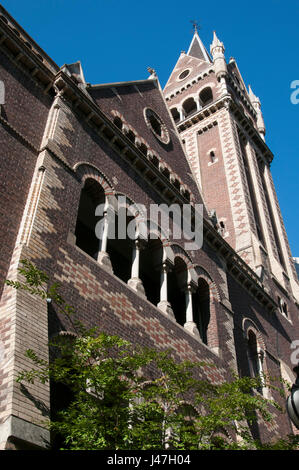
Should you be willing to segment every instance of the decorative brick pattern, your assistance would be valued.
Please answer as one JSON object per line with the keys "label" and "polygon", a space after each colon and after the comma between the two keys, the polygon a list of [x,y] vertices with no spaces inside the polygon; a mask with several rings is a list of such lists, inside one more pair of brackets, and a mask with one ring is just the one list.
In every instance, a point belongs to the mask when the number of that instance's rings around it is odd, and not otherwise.
{"label": "decorative brick pattern", "polygon": [[[171,348],[176,359],[200,360],[214,366],[203,369],[202,376],[217,383],[231,378],[231,371],[248,374],[248,361],[244,336],[244,318],[256,325],[265,348],[267,369],[271,375],[280,375],[280,361],[290,369],[290,342],[298,330],[298,310],[290,295],[288,299],[288,318],[270,311],[263,303],[265,294],[259,281],[215,231],[210,220],[204,223],[208,233],[201,250],[186,252],[181,245],[171,239],[163,241],[175,256],[180,256],[185,262],[195,284],[200,278],[208,284],[210,299],[210,320],[208,332],[208,346],[111,273],[106,270],[73,243],[81,190],[87,178],[94,178],[102,187],[107,197],[120,193],[148,208],[150,204],[165,202],[163,193],[144,176],[149,166],[138,169],[124,160],[122,152],[129,140],[113,124],[114,116],[118,116],[135,134],[140,149],[142,145],[158,156],[161,167],[154,171],[154,177],[161,183],[163,170],[171,171],[179,183],[178,192],[189,188],[195,203],[205,201],[204,214],[208,218],[208,210],[216,209],[218,217],[226,224],[227,240],[248,265],[254,267],[259,247],[256,239],[254,218],[242,162],[235,117],[231,115],[224,81],[217,82],[213,64],[182,54],[165,88],[165,101],[155,80],[100,86],[88,86],[84,93],[73,77],[66,76],[35,44],[32,51],[18,39],[15,45],[21,48],[28,58],[35,54],[35,71],[20,64],[7,49],[6,34],[12,35],[8,24],[1,20],[0,74],[6,85],[7,99],[0,116],[1,175],[2,179],[0,220],[1,226],[0,281],[0,433],[3,438],[0,448],[21,448],[25,445],[43,447],[45,431],[41,421],[49,416],[50,386],[37,383],[22,389],[15,380],[19,371],[30,366],[24,355],[26,348],[31,348],[48,361],[48,336],[73,331],[70,322],[52,307],[27,293],[3,285],[4,278],[19,279],[18,268],[22,258],[30,259],[50,276],[50,282],[59,281],[65,301],[76,307],[77,317],[88,326],[98,326],[100,330],[119,335],[137,344],[160,349]],[[180,134],[185,143],[185,153],[166,104],[176,106],[189,96],[196,96],[208,84],[213,90],[214,102],[205,109],[199,120],[191,119]],[[147,106],[161,117],[171,137],[169,144],[164,144],[154,136],[143,118],[143,111]],[[287,416],[278,416],[273,426],[260,426],[259,432],[265,439],[292,431]],[[100,132],[90,114],[84,115],[85,108],[94,110],[98,120],[104,119],[108,134],[117,131],[117,139],[125,145],[118,147]],[[284,280],[274,281],[268,272],[266,288],[272,298],[285,295]],[[12,418],[25,423],[28,435],[7,435],[7,424]],[[286,236],[273,186],[270,180],[285,251],[290,256]],[[269,228],[265,199],[261,196],[269,238],[273,248],[273,236]],[[251,154],[256,176],[256,188],[263,194],[256,161]],[[246,100],[236,93],[231,97],[246,111]],[[177,76],[187,68],[193,69],[185,81],[177,81]],[[218,161],[208,163],[207,158],[213,148]],[[293,274],[288,270],[290,278],[289,292],[295,292]],[[36,61],[38,49],[44,62]],[[232,259],[236,261],[239,272],[234,269]],[[259,255],[266,266],[265,255]]]}
{"label": "decorative brick pattern", "polygon": [[224,166],[226,175],[233,220],[235,232],[236,246],[236,250],[241,257],[251,264],[253,263],[253,259],[248,259],[249,253],[245,251],[243,255],[243,250],[251,245],[250,226],[252,229],[252,218],[249,220],[248,209],[248,192],[244,193],[244,175],[241,171],[242,166],[240,165],[241,161],[240,149],[238,145],[237,132],[234,124],[229,112],[223,110],[219,122],[219,129],[222,146]]}

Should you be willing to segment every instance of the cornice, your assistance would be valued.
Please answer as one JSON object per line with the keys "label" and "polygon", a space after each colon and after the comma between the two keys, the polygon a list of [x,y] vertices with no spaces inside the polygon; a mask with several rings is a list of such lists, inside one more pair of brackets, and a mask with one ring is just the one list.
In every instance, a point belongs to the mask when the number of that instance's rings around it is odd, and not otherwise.
{"label": "cornice", "polygon": [[225,259],[227,267],[227,270],[249,293],[252,296],[270,312],[274,312],[277,306],[275,302],[265,289],[263,284],[257,275],[234,250],[211,225],[205,218],[203,222],[204,236],[204,240],[209,242],[209,244],[219,255]]}
{"label": "cornice", "polygon": [[244,113],[241,107],[231,100],[230,104],[230,108],[232,113],[242,128],[251,139],[251,140],[255,145],[259,151],[261,155],[265,158],[269,165],[272,161],[274,157],[273,154],[265,142],[261,137],[258,131],[255,129],[250,120]]}
{"label": "cornice", "polygon": [[31,45],[28,41],[25,41],[23,37],[17,34],[18,33],[3,20],[7,19],[0,15],[0,46],[1,50],[14,64],[20,70],[30,79],[34,81],[42,90],[45,94],[49,92],[52,87],[55,75],[53,68],[49,66],[49,62],[35,49]]}
{"label": "cornice", "polygon": [[157,86],[158,79],[155,77],[151,78],[150,76],[148,79],[120,82],[115,82],[100,84],[89,84],[87,88],[87,92],[89,88],[90,89],[98,89],[116,87],[130,86],[137,85],[147,84],[151,81],[155,82],[156,86]]}
{"label": "cornice", "polygon": [[5,9],[0,5],[0,29],[5,32],[8,38],[17,43],[21,44],[24,49],[27,53],[31,53],[41,62],[49,69],[50,69],[52,73],[56,73],[59,69],[59,67],[38,45]]}
{"label": "cornice", "polygon": [[256,119],[256,112],[254,108],[250,102],[246,97],[245,92],[235,80],[235,77],[234,77],[229,74],[227,76],[230,85],[242,101],[243,103],[251,114],[254,119]]}

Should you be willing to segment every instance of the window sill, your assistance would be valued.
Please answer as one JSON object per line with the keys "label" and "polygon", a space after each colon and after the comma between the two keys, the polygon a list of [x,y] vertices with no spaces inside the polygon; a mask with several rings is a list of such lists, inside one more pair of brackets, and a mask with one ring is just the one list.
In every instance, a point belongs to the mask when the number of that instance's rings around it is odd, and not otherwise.
{"label": "window sill", "polygon": [[213,162],[208,162],[208,165],[209,167],[214,165],[215,164],[219,161],[217,157]]}

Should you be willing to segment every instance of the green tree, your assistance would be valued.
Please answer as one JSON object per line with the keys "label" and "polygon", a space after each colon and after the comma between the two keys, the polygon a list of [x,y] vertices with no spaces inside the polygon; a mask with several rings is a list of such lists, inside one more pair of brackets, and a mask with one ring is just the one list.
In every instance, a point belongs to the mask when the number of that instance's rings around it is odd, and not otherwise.
{"label": "green tree", "polygon": [[[37,295],[52,302],[72,323],[74,336],[57,336],[49,344],[52,359],[49,364],[43,360],[31,349],[25,352],[32,363],[32,368],[21,372],[17,380],[21,382],[52,381],[65,385],[71,392],[72,398],[68,406],[57,414],[57,418],[49,423],[50,429],[63,437],[63,448],[75,450],[128,449],[150,450],[171,449],[294,449],[298,444],[298,438],[291,436],[274,443],[263,444],[252,439],[248,425],[259,419],[271,421],[274,409],[279,410],[278,404],[255,392],[261,385],[260,378],[232,376],[232,381],[214,384],[202,379],[207,368],[212,366],[204,363],[178,362],[172,350],[158,351],[134,345],[124,339],[104,333],[95,328],[89,329],[76,319],[75,308],[64,301],[59,292],[59,285],[55,283],[49,286],[49,277],[27,260],[23,260],[19,269],[24,281],[5,281],[13,288],[26,290],[33,295]],[[226,440],[226,435],[232,436],[233,440]],[[269,388],[275,386],[268,383]]]}

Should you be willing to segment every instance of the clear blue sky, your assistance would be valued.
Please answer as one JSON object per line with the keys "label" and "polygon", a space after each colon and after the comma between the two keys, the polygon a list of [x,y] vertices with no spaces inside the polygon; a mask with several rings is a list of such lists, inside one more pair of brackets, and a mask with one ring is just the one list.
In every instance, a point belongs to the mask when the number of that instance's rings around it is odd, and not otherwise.
{"label": "clear blue sky", "polygon": [[299,256],[298,188],[299,156],[299,105],[290,104],[291,82],[299,79],[299,0],[254,0],[243,2],[233,0],[208,2],[193,0],[187,2],[172,0],[27,0],[0,0],[0,2],[59,66],[81,60],[86,80],[94,84],[108,82],[143,79],[148,77],[147,67],[151,66],[156,70],[163,87],[181,51],[188,49],[192,36],[191,20],[197,20],[201,27],[200,35],[208,50],[212,39],[212,33],[215,29],[218,36],[225,44],[227,61],[231,56],[236,59],[246,85],[250,84],[255,94],[260,97],[267,131],[266,141],[275,156],[272,166],[272,172],[293,256]]}

